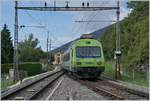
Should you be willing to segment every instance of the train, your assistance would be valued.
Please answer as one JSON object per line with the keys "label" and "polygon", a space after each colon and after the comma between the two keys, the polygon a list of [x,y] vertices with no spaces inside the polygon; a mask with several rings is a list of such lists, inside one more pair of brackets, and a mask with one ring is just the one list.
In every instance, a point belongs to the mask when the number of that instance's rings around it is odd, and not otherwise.
{"label": "train", "polygon": [[105,67],[105,63],[103,49],[102,45],[98,40],[94,39],[92,35],[90,34],[83,34],[80,38],[72,42],[68,49],[62,55],[62,66],[63,70],[70,72],[77,75],[77,76],[81,78],[94,79],[98,78],[103,71],[104,73]]}

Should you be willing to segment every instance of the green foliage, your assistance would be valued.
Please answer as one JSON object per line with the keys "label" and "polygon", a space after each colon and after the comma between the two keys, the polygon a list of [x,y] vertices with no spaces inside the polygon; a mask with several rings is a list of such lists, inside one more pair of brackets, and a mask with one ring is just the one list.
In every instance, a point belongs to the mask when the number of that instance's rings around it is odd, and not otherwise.
{"label": "green foliage", "polygon": [[[149,80],[148,82],[146,72],[142,72],[134,71],[134,79],[133,76],[133,71],[129,70],[127,70],[123,72],[121,76],[121,80],[127,82],[134,84],[140,85],[148,87],[149,85]],[[111,71],[114,71],[113,66],[114,68],[113,64],[114,66],[115,62],[107,62],[105,65],[105,70],[103,74],[105,76],[110,78],[114,78],[114,72]]]}
{"label": "green foliage", "polygon": [[113,78],[114,74],[113,70],[114,71],[113,69],[113,65],[112,64],[114,63],[111,62],[107,63],[109,62],[105,63],[105,72],[104,70],[103,75],[107,76],[108,77]]}
{"label": "green foliage", "polygon": [[125,71],[127,72],[123,74],[121,80],[135,84],[144,86],[148,87],[149,85],[149,80],[147,80],[147,76],[145,72],[141,72],[135,71],[134,74],[134,79],[133,76],[133,72],[131,71]]}
{"label": "green foliage", "polygon": [[105,57],[106,60],[108,60],[112,59],[114,54],[115,48],[115,33],[114,35],[115,31],[114,28],[115,30],[115,26],[111,25],[113,26],[110,26],[107,30],[103,32],[100,38],[101,44],[102,42]]}
{"label": "green foliage", "polygon": [[19,60],[25,62],[36,62],[40,60],[42,57],[43,59],[45,55],[43,51],[39,49],[31,48],[24,48],[20,50]]}
{"label": "green foliage", "polygon": [[14,80],[10,78],[8,79],[1,77],[1,81],[0,85],[1,83],[1,88],[2,90],[7,88],[9,86],[13,84],[14,84]]}
{"label": "green foliage", "polygon": [[[31,62],[27,63],[19,64],[19,70],[22,70],[27,71],[29,77],[30,76],[35,75],[41,73],[42,71],[42,65],[39,63],[29,63]],[[12,69],[13,68],[13,64],[2,64],[1,67],[1,72],[4,73],[9,73],[9,69]]]}
{"label": "green foliage", "polygon": [[1,64],[1,73],[8,73],[10,68],[11,70],[13,68],[13,64]]}
{"label": "green foliage", "polygon": [[25,63],[27,64],[20,64],[19,66],[19,70],[22,70],[27,71],[29,77],[30,76],[35,75],[41,73],[42,71],[42,65],[38,63],[31,63],[33,64],[29,63]]}
{"label": "green foliage", "polygon": [[33,34],[30,34],[28,38],[23,41],[22,40],[19,44],[19,60],[22,62],[36,62],[40,60],[41,58],[45,58],[46,56],[46,54],[42,51],[40,47],[37,47],[39,42],[37,38],[34,39]]}
{"label": "green foliage", "polygon": [[34,40],[34,37],[32,33],[28,36],[28,38],[23,41],[19,42],[19,48],[36,48],[39,43],[39,41],[36,37]]}
{"label": "green foliage", "polygon": [[1,32],[1,55],[2,53],[1,58],[2,61],[0,62],[5,63],[12,63],[13,61],[13,46],[10,34],[10,31],[8,29],[6,24],[5,24]]}
{"label": "green foliage", "polygon": [[51,61],[50,63],[52,66],[53,61],[55,60],[54,57],[54,53],[51,53],[50,57]]}
{"label": "green foliage", "polygon": [[[129,5],[128,6],[133,9],[132,13],[126,18],[120,22],[120,31],[121,43],[122,61],[123,65],[128,67],[130,65],[137,64],[135,63],[142,62],[148,58],[149,50],[149,40],[148,36],[149,28],[149,20],[148,7],[148,2],[138,1],[128,2]],[[104,52],[106,60],[112,60],[114,56],[115,46],[115,24],[111,26],[110,27],[109,29],[103,32],[102,37],[100,37],[100,41],[102,41],[104,49]]]}

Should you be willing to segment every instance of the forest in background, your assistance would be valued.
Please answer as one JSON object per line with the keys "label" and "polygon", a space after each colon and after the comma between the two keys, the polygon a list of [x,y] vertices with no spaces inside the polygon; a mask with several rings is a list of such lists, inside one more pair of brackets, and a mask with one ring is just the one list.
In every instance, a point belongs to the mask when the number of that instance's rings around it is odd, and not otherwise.
{"label": "forest in background", "polygon": [[[25,62],[39,62],[41,58],[42,59],[46,59],[47,57],[47,52],[45,52],[40,48],[42,47],[37,45],[40,43],[38,39],[36,37],[35,39],[32,33],[30,34],[29,34],[28,38],[27,38],[23,40],[18,43],[18,51],[19,61],[20,63]],[[10,32],[6,24],[5,24],[1,32],[1,56],[2,64],[11,63],[13,63],[13,55],[14,49],[13,44],[13,40],[12,40]],[[51,57],[53,61],[53,56],[54,55],[51,55],[52,57]]]}
{"label": "forest in background", "polygon": [[[132,2],[128,2],[128,8],[131,8],[132,10],[128,17],[127,16],[124,20],[120,21],[120,32],[121,50],[122,54],[121,61],[123,67],[131,67],[135,66],[139,68],[136,69],[141,69],[142,66],[146,71],[146,68],[148,68],[149,52],[149,2],[147,1],[142,1],[144,2],[138,1],[130,1]],[[114,24],[108,28],[103,33],[102,31],[101,36],[99,40],[102,42],[105,56],[106,61],[108,61],[113,60],[115,48],[115,24]]]}

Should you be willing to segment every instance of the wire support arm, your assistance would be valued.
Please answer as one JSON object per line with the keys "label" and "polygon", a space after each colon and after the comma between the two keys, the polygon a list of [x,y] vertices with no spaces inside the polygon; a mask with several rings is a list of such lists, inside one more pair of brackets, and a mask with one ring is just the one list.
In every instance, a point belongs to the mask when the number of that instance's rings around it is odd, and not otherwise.
{"label": "wire support arm", "polygon": [[42,11],[92,11],[105,10],[113,10],[114,8],[114,10],[119,8],[117,7],[17,7],[17,9],[28,10]]}

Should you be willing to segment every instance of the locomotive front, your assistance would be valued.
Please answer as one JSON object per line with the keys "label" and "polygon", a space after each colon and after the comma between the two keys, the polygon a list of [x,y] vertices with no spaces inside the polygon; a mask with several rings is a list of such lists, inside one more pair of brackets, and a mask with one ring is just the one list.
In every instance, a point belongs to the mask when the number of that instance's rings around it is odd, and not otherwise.
{"label": "locomotive front", "polygon": [[94,39],[86,38],[81,38],[75,42],[72,47],[74,50],[74,55],[71,61],[72,61],[73,64],[72,64],[74,68],[74,70],[77,74],[83,78],[95,78],[99,77],[99,75],[103,72],[105,67],[104,60],[103,51],[102,46],[100,42]]}

